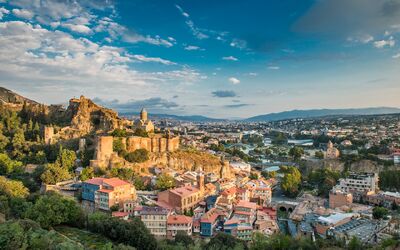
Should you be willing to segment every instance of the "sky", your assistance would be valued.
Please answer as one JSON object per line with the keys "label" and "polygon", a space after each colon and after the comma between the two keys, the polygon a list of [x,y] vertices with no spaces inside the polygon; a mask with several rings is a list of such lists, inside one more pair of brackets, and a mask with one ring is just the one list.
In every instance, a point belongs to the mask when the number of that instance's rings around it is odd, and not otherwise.
{"label": "sky", "polygon": [[274,112],[296,109],[376,107],[381,106],[400,107],[400,0],[229,0],[79,0],[0,0],[0,85],[37,101],[48,104],[66,104],[70,98],[84,95],[105,106],[124,112],[136,112],[144,106],[150,113],[184,115],[202,115],[218,118],[242,118]]}

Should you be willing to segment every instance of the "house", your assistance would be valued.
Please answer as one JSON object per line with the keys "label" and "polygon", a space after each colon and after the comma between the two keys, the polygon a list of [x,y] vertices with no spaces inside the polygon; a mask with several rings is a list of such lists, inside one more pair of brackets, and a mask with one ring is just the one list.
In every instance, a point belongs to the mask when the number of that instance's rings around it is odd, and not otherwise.
{"label": "house", "polygon": [[242,222],[247,223],[253,224],[256,218],[257,204],[255,203],[242,200],[241,200],[234,206],[233,218],[235,218]]}
{"label": "house", "polygon": [[92,178],[82,183],[82,199],[85,200],[92,202],[95,202],[95,192],[100,189],[101,186],[105,178]]}
{"label": "house", "polygon": [[130,200],[136,200],[136,191],[133,185],[129,183],[118,178],[93,178],[82,183],[82,199],[87,201],[94,202],[95,206],[100,209],[109,211],[112,206],[117,205],[118,207],[122,206],[125,201]]}
{"label": "house", "polygon": [[353,197],[351,193],[349,193],[339,190],[332,190],[329,194],[329,207],[334,209],[335,208],[344,206],[348,206],[353,203]]}
{"label": "house", "polygon": [[180,187],[163,191],[163,192],[158,193],[158,201],[175,210],[179,213],[184,213],[185,211],[189,211],[195,207],[203,198],[203,192],[198,188],[191,185],[187,185]]}
{"label": "house", "polygon": [[128,200],[124,202],[123,207],[123,211],[130,214],[133,214],[137,203],[135,202],[137,201],[132,200]]}
{"label": "house", "polygon": [[352,213],[335,213],[337,214],[332,214],[328,216],[321,216],[317,219],[315,227],[318,234],[323,237],[326,237],[326,234],[329,229],[335,227],[342,225],[352,220],[352,218],[356,215]]}
{"label": "house", "polygon": [[141,210],[140,211],[140,219],[149,230],[151,234],[158,238],[166,238],[167,236],[167,223],[168,217],[170,213],[167,209],[160,207],[155,207],[143,206]]}
{"label": "house", "polygon": [[177,233],[180,231],[184,233],[189,236],[193,235],[192,234],[192,230],[193,222],[192,217],[190,217],[182,215],[170,215],[167,220],[167,238],[170,239],[174,239]]}
{"label": "house", "polygon": [[201,236],[207,237],[211,237],[216,231],[217,226],[220,221],[224,216],[224,212],[220,209],[216,208],[212,208],[212,209],[202,216],[200,220],[200,232]]}

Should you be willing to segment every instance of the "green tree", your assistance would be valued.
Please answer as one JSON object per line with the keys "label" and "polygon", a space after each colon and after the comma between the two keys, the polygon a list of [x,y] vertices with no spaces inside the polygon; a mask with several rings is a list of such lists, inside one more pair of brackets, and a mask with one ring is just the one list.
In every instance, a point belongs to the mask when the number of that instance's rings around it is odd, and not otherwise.
{"label": "green tree", "polygon": [[321,151],[316,151],[315,153],[315,157],[318,159],[323,159],[324,157],[324,153]]}
{"label": "green tree", "polygon": [[373,208],[373,215],[374,219],[381,219],[385,218],[388,214],[388,210],[387,209],[383,207],[378,206]]}
{"label": "green tree", "polygon": [[301,174],[299,170],[295,167],[291,166],[287,167],[283,166],[282,168],[281,166],[281,171],[284,172],[284,176],[282,179],[281,183],[281,187],[285,194],[289,195],[290,196],[294,196],[298,194],[300,183],[301,185]]}
{"label": "green tree", "polygon": [[274,178],[275,178],[277,173],[275,172],[277,171],[262,171],[261,174],[265,179]]}
{"label": "green tree", "polygon": [[219,250],[238,249],[236,250],[242,249],[246,249],[245,243],[237,239],[233,236],[229,234],[223,233],[218,233],[215,237],[211,238],[211,240],[206,244],[205,249],[208,250],[221,249]]}
{"label": "green tree", "polygon": [[119,153],[117,154],[122,155],[122,152],[126,151],[125,145],[122,142],[122,138],[114,138],[113,143],[113,151]]}
{"label": "green tree", "polygon": [[112,168],[109,173],[109,176],[112,177],[116,177],[130,182],[134,180],[135,175],[133,170],[129,168]]}
{"label": "green tree", "polygon": [[358,238],[354,236],[353,236],[349,243],[347,247],[348,250],[362,250],[363,248],[362,244]]}
{"label": "green tree", "polygon": [[292,147],[289,151],[289,155],[292,156],[295,161],[297,161],[301,159],[302,155],[304,155],[304,149],[300,147],[296,146],[294,147]]}
{"label": "green tree", "polygon": [[61,167],[69,171],[73,170],[73,168],[75,164],[76,158],[77,160],[76,154],[74,151],[66,149],[64,149],[61,147],[60,146],[59,151],[56,161],[56,164]]}
{"label": "green tree", "polygon": [[127,154],[125,157],[126,160],[133,163],[141,163],[146,161],[149,160],[149,154],[147,150],[145,149],[138,149],[134,151]]}
{"label": "green tree", "polygon": [[251,172],[249,176],[250,179],[253,180],[257,180],[259,177],[257,173],[253,172]]}
{"label": "green tree", "polygon": [[175,182],[174,178],[167,174],[163,174],[159,175],[156,181],[156,186],[155,184],[156,189],[161,190],[165,190],[170,189],[174,187],[175,187]]}
{"label": "green tree", "polygon": [[7,154],[1,153],[0,154],[0,174],[7,175],[11,174],[13,172],[22,172],[23,168],[23,163],[19,161],[15,161],[10,158]]}
{"label": "green tree", "polygon": [[60,195],[53,193],[55,194],[48,194],[40,197],[32,207],[28,209],[26,213],[26,217],[33,220],[37,222],[44,228],[49,228],[57,225],[64,224],[76,225],[82,221],[83,215],[82,211],[78,205],[74,200],[65,198]]}
{"label": "green tree", "polygon": [[272,144],[277,145],[282,145],[287,144],[288,138],[287,140],[287,136],[283,133],[278,132],[278,134],[273,138],[272,143]]}
{"label": "green tree", "polygon": [[4,152],[4,151],[9,143],[11,141],[4,135],[3,134],[1,130],[0,131],[0,152]]}
{"label": "green tree", "polygon": [[81,181],[85,181],[94,177],[95,176],[94,169],[90,167],[87,167],[83,169],[80,175],[80,179]]}
{"label": "green tree", "polygon": [[148,131],[147,133],[144,129],[138,128],[137,128],[134,133],[135,136],[144,137],[148,137]]}
{"label": "green tree", "polygon": [[3,176],[0,176],[0,195],[5,195],[10,198],[25,198],[29,195],[29,191],[20,181],[10,180]]}
{"label": "green tree", "polygon": [[71,179],[72,177],[68,171],[68,170],[64,168],[59,166],[58,163],[54,163],[56,164],[46,164],[45,169],[40,178],[44,183],[53,185],[59,182]]}
{"label": "green tree", "polygon": [[158,249],[158,243],[148,230],[140,219],[134,218],[129,222],[121,220],[117,218],[112,218],[108,215],[103,213],[93,213],[88,216],[88,229],[93,232],[101,234],[109,238],[114,241],[127,245],[134,247],[137,249],[150,250]]}
{"label": "green tree", "polygon": [[125,129],[120,129],[118,128],[116,129],[110,134],[114,137],[126,137],[128,133],[127,132]]}

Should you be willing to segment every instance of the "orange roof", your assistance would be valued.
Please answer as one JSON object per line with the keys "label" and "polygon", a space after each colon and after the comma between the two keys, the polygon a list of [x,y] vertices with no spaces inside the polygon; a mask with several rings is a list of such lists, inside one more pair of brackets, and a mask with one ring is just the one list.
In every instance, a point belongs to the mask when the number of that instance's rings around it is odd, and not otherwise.
{"label": "orange roof", "polygon": [[243,200],[240,200],[236,205],[236,207],[243,207],[252,209],[256,210],[257,206],[257,204],[256,203]]}
{"label": "orange roof", "polygon": [[177,194],[179,196],[183,197],[191,195],[195,193],[199,192],[199,189],[195,187],[191,186],[182,186],[184,187],[180,187],[173,189],[168,190],[172,193]]}
{"label": "orange roof", "polygon": [[235,218],[231,218],[231,219],[225,222],[224,225],[237,224],[241,223],[240,222],[239,220]]}
{"label": "orange roof", "polygon": [[114,191],[115,190],[105,189],[101,189],[97,191],[99,192],[106,193],[110,193]]}
{"label": "orange roof", "polygon": [[94,185],[102,185],[103,181],[105,178],[97,177],[99,178],[93,178],[86,181],[83,183],[86,183]]}
{"label": "orange roof", "polygon": [[122,212],[116,211],[117,212],[112,212],[112,217],[124,217],[129,215],[130,214],[126,212]]}
{"label": "orange roof", "polygon": [[205,214],[201,217],[201,222],[208,223],[214,223],[220,214],[221,215],[222,215],[222,211],[221,211],[216,208],[212,208]]}
{"label": "orange roof", "polygon": [[111,178],[109,179],[104,179],[104,183],[113,187],[121,186],[125,185],[129,185],[129,183],[118,178]]}
{"label": "orange roof", "polygon": [[235,186],[224,190],[221,194],[221,195],[225,196],[234,195],[236,193],[237,189]]}
{"label": "orange roof", "polygon": [[192,218],[184,215],[170,215],[167,220],[167,224],[188,224],[192,223]]}

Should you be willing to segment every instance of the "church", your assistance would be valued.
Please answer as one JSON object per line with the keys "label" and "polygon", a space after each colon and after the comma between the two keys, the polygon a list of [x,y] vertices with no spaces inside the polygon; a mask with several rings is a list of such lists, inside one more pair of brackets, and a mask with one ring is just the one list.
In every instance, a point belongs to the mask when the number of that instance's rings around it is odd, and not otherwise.
{"label": "church", "polygon": [[147,132],[154,132],[154,125],[151,120],[148,119],[148,115],[147,111],[143,108],[140,113],[140,119],[136,120],[134,124],[134,129],[141,129]]}

